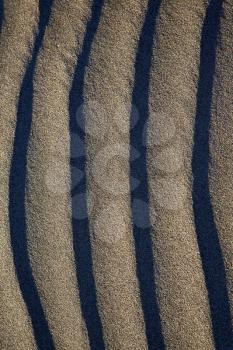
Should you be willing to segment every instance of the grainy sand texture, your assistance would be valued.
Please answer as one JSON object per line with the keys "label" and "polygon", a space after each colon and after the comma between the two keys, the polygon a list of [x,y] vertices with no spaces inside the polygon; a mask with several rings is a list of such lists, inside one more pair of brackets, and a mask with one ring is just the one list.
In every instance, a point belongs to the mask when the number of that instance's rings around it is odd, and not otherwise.
{"label": "grainy sand texture", "polygon": [[195,231],[192,203],[191,164],[192,156],[193,128],[195,113],[195,97],[197,93],[197,88],[201,27],[206,8],[206,2],[198,0],[188,4],[184,1],[166,1],[161,6],[157,26],[151,74],[150,97],[150,112],[148,126],[148,167],[150,206],[153,245],[158,295],[166,346],[169,349],[213,349],[213,343],[207,295]]}
{"label": "grainy sand texture", "polygon": [[233,350],[233,120],[233,4],[232,0],[10,0],[0,0],[0,301],[0,350]]}
{"label": "grainy sand texture", "polygon": [[0,52],[0,75],[1,97],[1,134],[0,145],[1,149],[0,156],[1,177],[0,188],[0,218],[1,222],[0,227],[1,242],[0,247],[1,252],[0,275],[0,303],[1,315],[0,330],[1,334],[0,339],[0,347],[3,349],[35,349],[35,343],[32,331],[31,322],[21,293],[16,275],[11,247],[10,226],[8,208],[9,199],[8,195],[10,171],[11,160],[13,147],[15,126],[16,126],[17,102],[19,94],[26,63],[30,55],[30,49],[33,45],[35,28],[36,28],[38,17],[38,4],[34,1],[23,1],[20,7],[17,3],[6,2],[4,5],[4,21],[1,33]]}
{"label": "grainy sand texture", "polygon": [[233,191],[232,173],[233,167],[233,145],[232,141],[233,123],[232,117],[233,109],[232,89],[233,87],[233,63],[231,58],[233,51],[233,2],[227,1],[223,3],[222,16],[219,23],[219,30],[216,51],[216,58],[215,75],[213,81],[213,95],[211,107],[210,130],[210,145],[211,163],[209,168],[211,197],[213,206],[213,214],[219,238],[225,265],[226,281],[232,317],[233,315],[233,224],[231,219],[233,211],[232,191]]}

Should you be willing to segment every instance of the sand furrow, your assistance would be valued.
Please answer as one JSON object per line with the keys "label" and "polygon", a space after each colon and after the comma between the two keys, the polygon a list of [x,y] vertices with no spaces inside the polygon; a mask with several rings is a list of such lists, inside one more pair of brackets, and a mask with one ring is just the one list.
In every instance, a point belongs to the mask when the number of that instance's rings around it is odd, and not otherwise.
{"label": "sand furrow", "polygon": [[38,57],[34,80],[33,108],[32,121],[28,155],[28,182],[26,199],[27,215],[27,234],[31,263],[35,279],[56,349],[78,349],[83,350],[89,348],[86,331],[81,314],[79,296],[77,288],[72,240],[70,186],[70,175],[69,96],[73,74],[77,56],[80,52],[90,7],[90,2],[81,0],[77,2],[67,1],[54,1],[50,20],[46,30],[42,48]]}
{"label": "sand furrow", "polygon": [[90,227],[92,247],[93,265],[95,277],[98,306],[103,326],[104,339],[107,349],[146,349],[147,345],[139,293],[134,252],[132,227],[130,207],[129,160],[130,141],[129,134],[132,87],[134,74],[134,65],[140,32],[142,27],[147,1],[139,0],[129,2],[109,0],[105,2],[101,18],[92,48],[91,56],[85,79],[84,102],[84,109],[86,121],[88,209],[90,220]]}
{"label": "sand furrow", "polygon": [[[233,183],[232,179],[233,163],[233,143],[232,139],[233,127],[233,120],[232,116],[233,108],[232,92],[233,86],[233,64],[232,60],[233,48],[233,5],[231,1],[223,1],[222,10],[219,26],[218,40],[216,49],[215,72],[213,87],[212,105],[210,123],[210,159],[209,174],[210,190],[213,208],[213,214],[220,241],[225,267],[228,294],[231,311],[231,337],[228,333],[229,338],[226,343],[232,344],[232,329],[233,307],[233,223],[232,219],[233,213]],[[222,305],[224,304],[224,300],[222,300]]]}
{"label": "sand furrow", "polygon": [[206,9],[206,1],[195,1],[189,2],[181,0],[175,2],[169,0],[162,2],[157,22],[151,73],[150,96],[150,111],[148,127],[148,173],[151,221],[156,280],[162,327],[165,340],[166,349],[214,349],[207,293],[195,231],[194,216],[192,208],[192,170],[191,163],[192,155],[193,127],[195,119],[195,112],[199,62],[201,31]]}
{"label": "sand furrow", "polygon": [[[13,262],[13,256],[11,248],[9,215],[8,211],[9,179],[11,160],[16,122],[17,106],[19,94],[26,63],[30,56],[30,47],[32,46],[38,18],[38,1],[22,1],[20,8],[16,2],[4,1],[4,20],[0,40],[0,87],[1,93],[0,116],[0,171],[1,175],[0,186],[0,253],[1,257],[0,272],[0,345],[1,349],[35,349],[35,344],[30,319],[19,287]],[[19,41],[22,44],[18,46]]]}

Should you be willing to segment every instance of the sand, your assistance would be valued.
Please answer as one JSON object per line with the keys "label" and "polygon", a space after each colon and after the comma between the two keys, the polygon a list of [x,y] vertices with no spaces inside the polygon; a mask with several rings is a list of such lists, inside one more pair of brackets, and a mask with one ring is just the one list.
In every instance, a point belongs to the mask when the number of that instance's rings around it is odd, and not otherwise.
{"label": "sand", "polygon": [[232,139],[233,125],[232,118],[233,102],[231,94],[233,86],[233,65],[231,57],[233,52],[233,30],[232,26],[233,14],[233,5],[230,1],[226,1],[223,5],[222,14],[219,25],[219,30],[216,51],[215,76],[213,83],[213,95],[211,108],[210,131],[210,153],[211,161],[209,170],[210,180],[210,190],[212,201],[214,217],[222,251],[225,266],[226,282],[231,312],[231,318],[233,315],[233,231],[232,216],[233,210],[232,193],[233,189],[232,176],[233,163],[232,148]]}
{"label": "sand", "polygon": [[109,1],[103,6],[102,15],[92,48],[92,51],[86,75],[84,97],[84,110],[87,122],[87,183],[89,205],[93,266],[96,282],[97,296],[103,328],[105,344],[108,349],[147,349],[145,332],[136,273],[136,266],[130,210],[129,151],[130,147],[129,131],[130,119],[130,102],[132,90],[132,81],[134,74],[134,65],[138,40],[147,3],[143,1],[134,1],[129,5],[123,1]]}
{"label": "sand", "polygon": [[201,27],[205,13],[206,5],[204,1],[193,1],[189,4],[183,1],[166,1],[160,9],[154,46],[150,91],[150,112],[148,124],[148,166],[150,209],[152,228],[152,237],[156,270],[157,290],[166,347],[168,349],[214,349],[207,293],[195,231],[194,218],[192,206],[192,184],[191,167],[193,136],[193,129],[195,113],[197,88]]}
{"label": "sand", "polygon": [[[13,255],[11,249],[10,226],[8,208],[8,195],[9,179],[15,127],[16,123],[17,105],[21,83],[25,69],[25,65],[30,55],[30,47],[33,45],[34,33],[37,23],[38,15],[38,5],[36,1],[22,1],[20,8],[17,3],[6,2],[4,5],[4,15],[5,19],[2,27],[0,47],[0,78],[1,98],[0,117],[1,115],[0,164],[0,171],[1,175],[0,188],[0,234],[1,238],[0,245],[0,254],[1,258],[0,269],[0,349],[35,349],[35,343],[32,331],[31,322],[22,296],[20,292],[19,284],[15,272]],[[27,20],[27,26],[23,25]]]}
{"label": "sand", "polygon": [[28,157],[28,185],[26,202],[26,212],[28,228],[27,232],[28,246],[33,271],[54,343],[56,349],[77,349],[84,350],[89,348],[87,336],[81,314],[80,304],[76,278],[72,241],[71,222],[69,159],[69,93],[71,86],[71,79],[77,55],[81,50],[85,27],[89,11],[88,3],[81,1],[75,4],[68,1],[62,3],[55,1],[53,5],[51,16],[46,30],[42,48],[39,54],[35,71],[32,121]]}
{"label": "sand", "polygon": [[14,1],[0,1],[0,89],[1,93],[0,116],[0,350],[89,350],[188,350],[230,350],[233,346],[232,318],[233,310],[232,163],[232,88],[233,6],[230,0],[133,0],[127,1],[101,0],[32,0]]}

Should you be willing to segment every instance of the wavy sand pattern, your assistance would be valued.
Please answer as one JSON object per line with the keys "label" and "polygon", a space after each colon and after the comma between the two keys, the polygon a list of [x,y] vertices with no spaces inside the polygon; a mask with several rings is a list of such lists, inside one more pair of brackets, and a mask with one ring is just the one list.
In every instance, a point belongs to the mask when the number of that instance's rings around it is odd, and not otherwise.
{"label": "wavy sand pattern", "polygon": [[232,232],[233,194],[232,92],[233,84],[233,0],[74,0],[0,0],[0,7],[0,133],[0,350],[105,350],[188,350],[233,350],[233,236]]}

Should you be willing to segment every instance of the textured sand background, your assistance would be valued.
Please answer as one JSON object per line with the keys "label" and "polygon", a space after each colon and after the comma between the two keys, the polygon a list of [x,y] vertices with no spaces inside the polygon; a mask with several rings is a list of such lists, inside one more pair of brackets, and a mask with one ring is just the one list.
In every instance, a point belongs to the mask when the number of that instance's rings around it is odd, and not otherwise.
{"label": "textured sand background", "polygon": [[0,350],[87,350],[188,350],[233,350],[233,140],[233,4],[232,0],[74,0],[0,0],[0,222]]}

